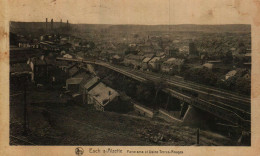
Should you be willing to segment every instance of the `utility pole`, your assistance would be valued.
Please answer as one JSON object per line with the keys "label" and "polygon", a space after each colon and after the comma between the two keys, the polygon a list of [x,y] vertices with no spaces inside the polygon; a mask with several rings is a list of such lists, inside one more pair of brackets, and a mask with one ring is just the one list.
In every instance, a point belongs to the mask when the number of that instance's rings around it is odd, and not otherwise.
{"label": "utility pole", "polygon": [[25,135],[29,134],[27,132],[27,104],[26,97],[27,83],[27,79],[25,76],[24,89],[24,123],[23,128],[24,126],[24,130],[23,134]]}
{"label": "utility pole", "polygon": [[200,129],[198,127],[197,132],[197,143],[196,141],[197,145],[199,145],[200,137]]}

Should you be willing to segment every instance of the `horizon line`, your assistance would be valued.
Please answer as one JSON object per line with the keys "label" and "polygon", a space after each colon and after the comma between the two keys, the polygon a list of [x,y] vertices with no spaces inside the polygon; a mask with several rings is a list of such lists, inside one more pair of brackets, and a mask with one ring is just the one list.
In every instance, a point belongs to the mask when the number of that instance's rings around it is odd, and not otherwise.
{"label": "horizon line", "polygon": [[[231,23],[227,24],[189,24],[185,23],[181,24],[112,24],[98,23],[100,24],[96,23],[70,23],[68,24],[78,25],[82,24],[93,25],[130,25],[145,26],[165,26],[180,25],[205,25],[212,26],[216,25],[214,26],[219,25],[250,25],[251,27],[251,24],[229,24]],[[46,23],[46,21],[34,21],[36,22],[32,21],[9,21],[9,23],[13,22],[28,23]],[[55,22],[53,21],[53,23],[54,23],[61,23],[57,21]],[[61,22],[66,24],[68,22]],[[51,23],[49,20],[48,23]]]}

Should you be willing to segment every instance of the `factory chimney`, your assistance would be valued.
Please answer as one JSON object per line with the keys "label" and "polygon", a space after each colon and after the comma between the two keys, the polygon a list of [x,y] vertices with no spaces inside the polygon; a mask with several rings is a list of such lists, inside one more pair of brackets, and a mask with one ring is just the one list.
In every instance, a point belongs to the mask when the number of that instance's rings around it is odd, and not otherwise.
{"label": "factory chimney", "polygon": [[47,30],[48,22],[48,18],[46,18],[46,24],[45,28],[46,26],[46,32]]}
{"label": "factory chimney", "polygon": [[69,21],[67,19],[67,29],[69,29]]}
{"label": "factory chimney", "polygon": [[51,19],[51,32],[53,29],[53,19]]}
{"label": "factory chimney", "polygon": [[62,28],[62,18],[60,21],[60,28]]}

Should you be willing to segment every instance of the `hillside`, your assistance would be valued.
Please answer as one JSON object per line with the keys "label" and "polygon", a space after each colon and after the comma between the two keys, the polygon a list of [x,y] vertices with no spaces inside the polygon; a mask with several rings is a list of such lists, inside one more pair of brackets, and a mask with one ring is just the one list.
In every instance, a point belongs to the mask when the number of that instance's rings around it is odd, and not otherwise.
{"label": "hillside", "polygon": [[[173,31],[198,32],[198,31],[205,32],[250,32],[251,30],[251,26],[249,25],[239,24],[233,25],[194,25],[190,24],[176,25],[126,25],[115,25],[93,24],[70,24],[71,29],[73,30],[86,31],[101,31],[112,32],[117,31],[126,32],[124,31],[131,32],[139,32],[160,31],[168,31],[175,32]],[[10,31],[15,33],[30,32],[36,32],[40,30],[38,29],[44,30],[46,25],[45,22],[10,22]],[[53,26],[54,28],[58,28],[61,26],[60,22],[54,22]],[[67,23],[62,23],[62,26],[65,27]],[[50,27],[50,23],[49,22],[48,27]]]}

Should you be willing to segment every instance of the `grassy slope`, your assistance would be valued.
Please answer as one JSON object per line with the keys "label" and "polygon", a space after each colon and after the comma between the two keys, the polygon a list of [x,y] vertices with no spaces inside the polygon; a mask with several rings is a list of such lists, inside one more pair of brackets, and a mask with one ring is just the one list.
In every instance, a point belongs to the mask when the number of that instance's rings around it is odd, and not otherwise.
{"label": "grassy slope", "polygon": [[[30,133],[27,137],[22,136],[23,110],[23,102],[22,104],[23,95],[14,96],[11,100],[11,116],[10,134],[11,134],[10,144],[29,144],[31,143],[39,145],[194,145],[196,140],[195,129],[172,123],[162,122],[156,119],[151,119],[138,116],[133,113],[127,114],[120,114],[112,112],[98,112],[89,106],[82,106],[76,103],[68,104],[59,101],[59,92],[55,91],[41,92],[35,91],[28,93],[29,104],[28,105],[28,117]],[[220,135],[204,131],[201,131],[201,145],[235,145],[232,141]],[[151,140],[151,136],[154,137],[159,135],[163,135],[163,141],[155,143]],[[12,137],[17,137],[25,141],[22,141]],[[48,102],[44,100],[48,98]]]}

